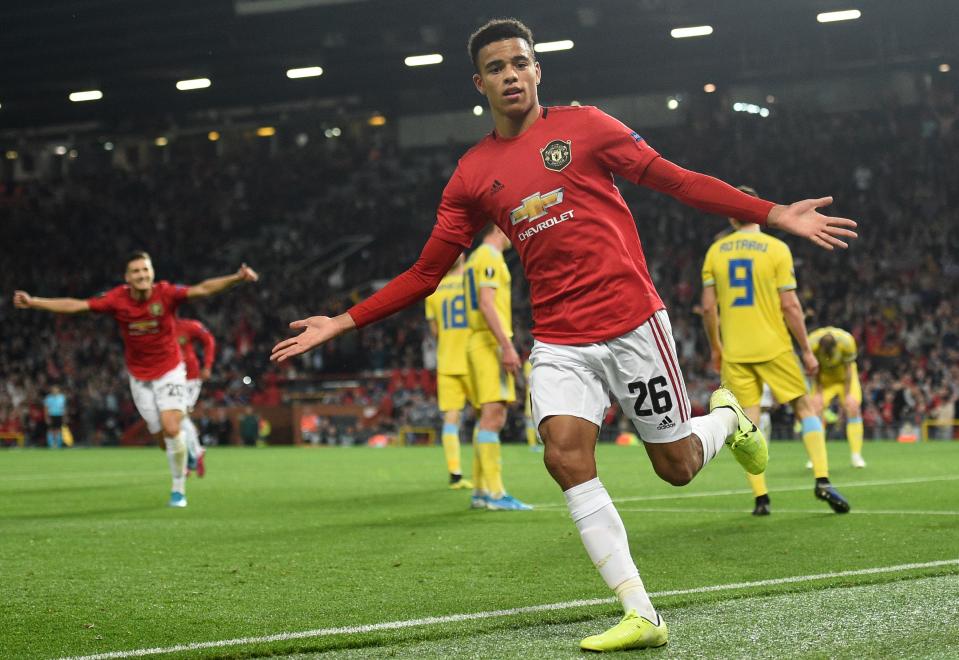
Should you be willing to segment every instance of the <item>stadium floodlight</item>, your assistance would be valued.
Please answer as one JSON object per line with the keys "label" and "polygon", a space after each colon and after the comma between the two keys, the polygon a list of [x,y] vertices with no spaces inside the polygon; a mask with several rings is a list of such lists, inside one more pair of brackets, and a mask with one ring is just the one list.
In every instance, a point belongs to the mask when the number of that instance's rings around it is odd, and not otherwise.
{"label": "stadium floodlight", "polygon": [[560,40],[556,41],[535,43],[534,47],[534,51],[538,53],[553,52],[558,51],[569,50],[574,47],[574,42],[571,40]]}
{"label": "stadium floodlight", "polygon": [[372,127],[377,127],[384,126],[387,122],[386,117],[380,114],[376,114],[368,119],[368,125]]}
{"label": "stadium floodlight", "polygon": [[286,71],[286,76],[291,79],[315,77],[321,76],[324,72],[322,67],[316,66],[309,66],[311,67],[294,68]]}
{"label": "stadium floodlight", "polygon": [[679,100],[671,96],[667,101],[667,108],[670,110],[674,110],[678,109],[679,105]]}
{"label": "stadium floodlight", "polygon": [[201,78],[197,79],[191,79],[178,81],[176,84],[176,88],[181,91],[185,91],[199,89],[207,88],[211,86],[211,81],[207,78]]}
{"label": "stadium floodlight", "polygon": [[14,150],[8,150],[5,152],[5,156],[7,160],[16,160],[18,157],[18,152]]}
{"label": "stadium floodlight", "polygon": [[115,146],[113,142],[108,141],[103,144],[103,149],[107,151],[111,151],[115,148],[113,147]]}
{"label": "stadium floodlight", "polygon": [[713,28],[709,25],[704,25],[700,26],[692,26],[672,29],[670,32],[671,37],[676,39],[707,36],[713,33]]}
{"label": "stadium floodlight", "polygon": [[479,105],[475,105],[472,110],[474,116],[480,116],[484,113],[484,109],[483,106]]}
{"label": "stadium floodlight", "polygon": [[817,14],[817,21],[820,23],[826,23],[860,19],[861,15],[860,10],[856,9],[844,10],[828,12],[825,12]]}
{"label": "stadium floodlight", "polygon": [[164,147],[168,145],[168,140],[165,136],[161,136],[154,139],[154,144],[159,147]]}
{"label": "stadium floodlight", "polygon": [[951,66],[947,63],[941,63],[938,67],[938,71],[941,73],[949,73],[951,70]]}
{"label": "stadium floodlight", "polygon": [[713,93],[715,92],[717,88],[715,84],[711,83],[708,83],[704,85],[703,89],[705,93]]}
{"label": "stadium floodlight", "polygon": [[256,133],[257,137],[270,137],[275,135],[276,131],[275,127],[269,126],[264,126],[257,128]]}
{"label": "stadium floodlight", "polygon": [[733,104],[733,110],[736,112],[743,112],[749,114],[758,115],[763,118],[767,118],[771,115],[769,109],[752,103],[737,102]]}
{"label": "stadium floodlight", "polygon": [[84,91],[71,92],[68,97],[71,102],[79,102],[94,101],[102,99],[103,95],[101,90],[86,90]]}
{"label": "stadium floodlight", "polygon": [[220,133],[217,131],[213,130],[208,132],[207,137],[209,141],[214,142],[220,139]]}
{"label": "stadium floodlight", "polygon": [[54,153],[59,156],[64,156],[67,152],[67,148],[63,145],[59,145],[54,148]]}
{"label": "stadium floodlight", "polygon": [[404,61],[407,66],[411,67],[429,65],[438,64],[443,62],[443,55],[436,53],[432,54],[418,55],[406,57]]}

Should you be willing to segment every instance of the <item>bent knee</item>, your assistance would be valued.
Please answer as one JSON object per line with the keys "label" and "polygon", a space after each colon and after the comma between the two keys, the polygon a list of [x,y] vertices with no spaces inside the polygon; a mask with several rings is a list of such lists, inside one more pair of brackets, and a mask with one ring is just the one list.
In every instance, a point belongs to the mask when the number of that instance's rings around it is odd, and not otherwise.
{"label": "bent knee", "polygon": [[696,474],[696,470],[685,464],[671,464],[664,466],[655,466],[655,470],[658,476],[665,481],[670,484],[677,487],[684,486],[690,483]]}

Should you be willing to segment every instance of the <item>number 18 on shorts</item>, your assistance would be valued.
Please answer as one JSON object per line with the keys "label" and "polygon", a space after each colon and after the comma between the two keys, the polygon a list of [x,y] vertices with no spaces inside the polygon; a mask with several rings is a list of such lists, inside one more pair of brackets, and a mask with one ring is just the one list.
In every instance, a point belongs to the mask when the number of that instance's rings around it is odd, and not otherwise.
{"label": "number 18 on shorts", "polygon": [[575,346],[552,344],[536,341],[530,357],[533,418],[537,427],[546,416],[569,415],[583,418],[600,426],[611,395],[620,405],[624,413],[633,423],[643,441],[653,443],[672,442],[690,435],[690,405],[676,354],[669,321],[665,310],[659,310],[647,321],[632,331],[606,342]]}

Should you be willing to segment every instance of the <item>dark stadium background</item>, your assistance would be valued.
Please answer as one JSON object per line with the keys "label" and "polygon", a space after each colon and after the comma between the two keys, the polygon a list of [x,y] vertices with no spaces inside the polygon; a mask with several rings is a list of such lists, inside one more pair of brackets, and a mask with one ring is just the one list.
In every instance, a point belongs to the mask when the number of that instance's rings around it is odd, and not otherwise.
{"label": "dark stadium background", "polygon": [[[190,282],[232,270],[245,260],[262,272],[262,284],[182,309],[212,328],[222,346],[200,415],[211,438],[224,411],[235,417],[250,402],[274,421],[273,442],[290,442],[299,402],[337,406],[331,440],[436,423],[430,377],[423,373],[425,326],[419,306],[281,369],[268,365],[269,349],[294,318],[341,311],[411,263],[429,232],[440,192],[460,153],[490,128],[488,112],[478,117],[465,41],[470,31],[491,16],[515,15],[530,24],[538,41],[573,40],[574,49],[542,54],[544,104],[595,103],[626,121],[671,161],[758,189],[763,196],[780,201],[834,193],[836,213],[860,220],[862,237],[844,254],[826,254],[792,240],[809,328],[829,323],[851,330],[859,340],[867,438],[893,438],[931,419],[954,419],[959,379],[959,102],[959,5],[948,0],[863,2],[860,20],[819,25],[814,14],[843,7],[816,1],[466,2],[239,0],[234,2],[52,2],[7,4],[0,12],[0,154],[0,430],[23,430],[31,443],[43,444],[40,399],[54,381],[69,395],[70,422],[79,443],[115,443],[135,419],[123,373],[121,345],[112,321],[92,316],[67,318],[13,310],[9,298],[16,287],[44,296],[90,296],[121,281],[124,254],[139,247],[153,253],[158,278]],[[691,395],[699,407],[717,378],[706,371],[707,348],[698,318],[699,269],[706,246],[726,223],[627,184],[622,188],[637,220],[655,281],[670,310]],[[524,282],[514,261],[517,344],[530,344]],[[712,24],[711,37],[676,40],[668,35],[673,26]],[[323,66],[323,76],[291,81],[283,72],[300,66]],[[410,68],[405,56],[443,53],[442,65]],[[177,92],[175,81],[203,77],[213,81],[208,89]],[[101,89],[99,102],[70,103],[69,92]],[[352,414],[375,409],[378,423],[353,429]],[[780,414],[776,437],[790,437],[792,421]],[[753,105],[755,113],[733,110],[736,103]]]}

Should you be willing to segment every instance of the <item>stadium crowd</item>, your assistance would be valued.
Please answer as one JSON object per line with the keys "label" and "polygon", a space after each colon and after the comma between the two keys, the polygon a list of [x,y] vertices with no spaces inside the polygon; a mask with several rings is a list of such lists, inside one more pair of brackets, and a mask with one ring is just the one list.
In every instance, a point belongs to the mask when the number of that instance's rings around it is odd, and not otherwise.
{"label": "stadium crowd", "polygon": [[[361,332],[349,334],[280,369],[267,362],[270,348],[292,320],[319,313],[334,315],[413,262],[432,227],[436,202],[462,148],[401,150],[385,130],[354,133],[265,152],[257,137],[219,157],[206,144],[180,145],[144,166],[120,168],[80,156],[54,180],[6,183],[0,201],[4,267],[0,271],[0,375],[0,430],[22,430],[36,443],[43,437],[42,397],[54,382],[68,394],[71,425],[80,442],[111,443],[136,416],[127,388],[120,343],[111,319],[73,318],[12,310],[9,293],[19,287],[41,296],[91,296],[120,282],[125,253],[144,248],[152,254],[158,278],[189,284],[249,262],[263,275],[260,285],[239,289],[230,299],[186,304],[180,315],[201,319],[217,335],[220,351],[204,398],[218,406],[280,401],[284,391],[308,389],[327,375],[367,372],[417,373],[432,366],[431,344],[420,305]],[[896,437],[903,425],[955,418],[959,383],[959,192],[959,109],[953,96],[941,94],[922,107],[903,107],[888,101],[882,111],[824,114],[775,107],[770,119],[714,108],[691,112],[683,126],[644,132],[651,145],[678,164],[755,187],[763,197],[775,200],[834,194],[836,214],[860,220],[861,236],[845,253],[827,253],[790,239],[809,329],[828,324],[850,330],[859,342],[866,437]],[[708,370],[709,352],[698,313],[700,269],[707,246],[726,223],[627,183],[620,187],[636,218],[653,279],[669,309],[693,407],[702,409],[719,376]],[[362,403],[379,406],[389,396],[393,416],[420,418],[435,400],[419,375],[363,389]],[[513,258],[516,341],[521,353],[532,345],[526,285]],[[361,237],[356,252],[338,254],[336,239],[348,234]],[[356,393],[335,390],[322,396],[326,403],[342,402]]]}

